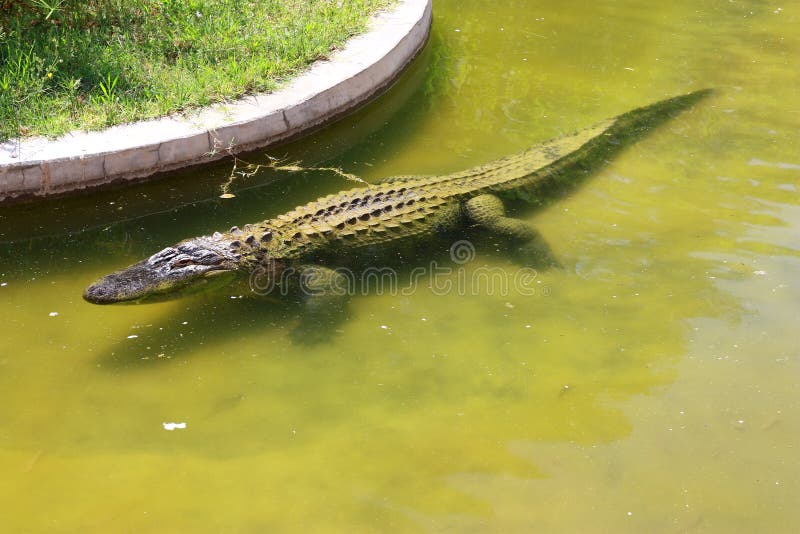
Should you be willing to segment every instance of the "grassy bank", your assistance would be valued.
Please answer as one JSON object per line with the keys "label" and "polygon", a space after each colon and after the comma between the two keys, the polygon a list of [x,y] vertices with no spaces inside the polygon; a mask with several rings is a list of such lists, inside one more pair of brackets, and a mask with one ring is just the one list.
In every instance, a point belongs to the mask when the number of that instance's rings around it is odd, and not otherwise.
{"label": "grassy bank", "polygon": [[56,135],[72,129],[96,129],[115,124],[163,115],[255,92],[271,90],[311,62],[325,56],[351,36],[363,30],[370,14],[391,4],[392,0],[87,0],[0,0],[0,139],[36,135]]}

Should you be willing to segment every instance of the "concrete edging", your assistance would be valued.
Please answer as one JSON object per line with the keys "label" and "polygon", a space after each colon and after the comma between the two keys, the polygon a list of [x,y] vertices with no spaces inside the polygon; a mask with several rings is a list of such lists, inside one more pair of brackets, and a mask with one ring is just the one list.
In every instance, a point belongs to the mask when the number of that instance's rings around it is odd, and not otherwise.
{"label": "concrete edging", "polygon": [[116,126],[97,132],[72,132],[53,140],[42,138],[8,141],[0,145],[0,202],[22,197],[45,196],[137,179],[180,168],[213,161],[230,154],[261,148],[300,136],[355,109],[388,88],[423,47],[430,33],[433,0],[401,0],[392,11],[378,14],[370,22],[367,33],[354,37],[328,60],[317,62],[281,90],[271,93],[248,96],[236,101],[210,106],[185,116],[173,116]]}

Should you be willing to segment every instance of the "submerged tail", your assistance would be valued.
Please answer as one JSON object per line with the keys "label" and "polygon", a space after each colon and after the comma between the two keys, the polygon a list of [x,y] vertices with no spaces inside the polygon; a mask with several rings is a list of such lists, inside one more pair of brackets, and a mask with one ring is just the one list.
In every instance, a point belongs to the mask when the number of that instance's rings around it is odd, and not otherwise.
{"label": "submerged tail", "polygon": [[712,93],[712,88],[698,91],[664,100],[628,112],[572,134],[533,147],[521,153],[460,172],[436,178],[438,182],[446,182],[455,189],[460,189],[465,193],[495,192],[500,193],[515,190],[527,190],[567,179],[574,183],[574,171],[587,173],[605,163],[622,150],[645,136],[651,131]]}

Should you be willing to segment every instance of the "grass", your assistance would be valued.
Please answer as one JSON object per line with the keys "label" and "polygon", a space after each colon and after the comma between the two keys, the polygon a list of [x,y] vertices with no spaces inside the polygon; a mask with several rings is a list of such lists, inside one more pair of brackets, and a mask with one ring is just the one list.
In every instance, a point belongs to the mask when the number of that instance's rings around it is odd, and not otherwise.
{"label": "grass", "polygon": [[75,129],[97,129],[116,124],[169,114],[255,92],[270,91],[314,60],[324,58],[351,36],[363,30],[370,14],[394,2],[387,0],[0,0],[0,140],[37,135],[53,136]]}

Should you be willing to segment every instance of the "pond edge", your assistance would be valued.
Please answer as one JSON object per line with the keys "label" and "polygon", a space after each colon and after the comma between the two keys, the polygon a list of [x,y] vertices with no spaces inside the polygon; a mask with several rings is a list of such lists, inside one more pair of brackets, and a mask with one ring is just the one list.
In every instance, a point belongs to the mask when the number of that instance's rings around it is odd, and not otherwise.
{"label": "pond edge", "polygon": [[387,90],[423,48],[430,34],[432,15],[432,0],[400,0],[397,6],[372,18],[366,32],[352,38],[328,59],[315,62],[309,68],[278,91],[246,96],[234,101],[212,105],[184,115],[176,115],[115,126],[96,132],[74,131],[54,139],[41,138],[13,139],[0,144],[0,203],[56,195],[128,181],[137,181],[169,171],[210,162],[238,153],[266,147],[300,137],[353,111]]}

